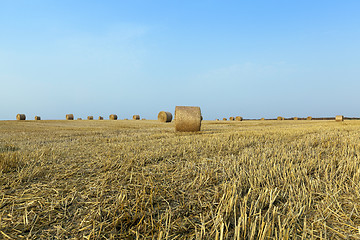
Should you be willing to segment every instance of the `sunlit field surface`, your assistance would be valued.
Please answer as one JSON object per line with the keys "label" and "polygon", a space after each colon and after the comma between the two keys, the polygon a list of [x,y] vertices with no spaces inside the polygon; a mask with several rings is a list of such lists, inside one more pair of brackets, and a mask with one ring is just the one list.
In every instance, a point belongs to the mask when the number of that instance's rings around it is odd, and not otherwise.
{"label": "sunlit field surface", "polygon": [[113,121],[0,121],[0,239],[230,239],[360,239],[359,229],[360,225],[360,121],[350,120],[342,122],[328,121],[244,121],[240,122],[203,121],[201,133],[174,133],[174,123],[160,123],[156,121]]}

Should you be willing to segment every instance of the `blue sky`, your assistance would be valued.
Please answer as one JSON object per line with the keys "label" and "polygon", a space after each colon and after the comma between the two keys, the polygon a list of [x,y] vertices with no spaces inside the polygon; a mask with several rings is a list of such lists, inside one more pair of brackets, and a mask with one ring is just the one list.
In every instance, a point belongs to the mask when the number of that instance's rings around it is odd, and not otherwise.
{"label": "blue sky", "polygon": [[272,0],[254,1],[146,1],[36,0],[0,0],[0,119],[15,119],[16,113],[26,113],[28,120],[39,114],[44,119],[63,119],[68,112],[78,117],[118,114],[119,118],[130,118],[134,113],[148,119],[156,119],[158,111],[174,111],[176,105],[200,106],[205,120],[239,115],[246,118],[308,116],[360,116],[360,14],[360,1],[306,1],[278,1]]}

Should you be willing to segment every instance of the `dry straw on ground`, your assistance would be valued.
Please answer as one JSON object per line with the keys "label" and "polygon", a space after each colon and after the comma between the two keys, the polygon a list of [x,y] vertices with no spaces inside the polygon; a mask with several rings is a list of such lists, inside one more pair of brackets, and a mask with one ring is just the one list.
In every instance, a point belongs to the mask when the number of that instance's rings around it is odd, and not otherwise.
{"label": "dry straw on ground", "polygon": [[240,116],[236,116],[235,120],[238,121],[242,121],[244,119]]}
{"label": "dry straw on ground", "polygon": [[201,112],[200,107],[180,106],[176,106],[175,111],[175,120],[176,118],[175,125],[175,130],[181,132],[193,132],[200,131],[201,127]]}
{"label": "dry straw on ground", "polygon": [[19,120],[26,120],[26,115],[24,114],[17,114],[16,119]]}
{"label": "dry straw on ground", "polygon": [[308,115],[307,120],[312,120],[312,118],[313,117],[309,116]]}
{"label": "dry straw on ground", "polygon": [[172,114],[170,112],[162,111],[160,113],[159,111],[158,117],[158,121],[163,122],[171,122],[172,120]]}
{"label": "dry straw on ground", "polygon": [[337,115],[335,119],[338,123],[339,122],[344,121],[344,116],[342,115]]}
{"label": "dry straw on ground", "polygon": [[133,120],[140,120],[140,116],[138,115],[133,115]]}
{"label": "dry straw on ground", "polygon": [[99,116],[98,120],[103,120],[103,117],[101,116]]}
{"label": "dry straw on ground", "polygon": [[39,116],[35,116],[35,120],[41,120],[41,117]]}
{"label": "dry straw on ground", "polygon": [[66,116],[66,120],[74,120],[74,115],[72,114],[67,114]]}
{"label": "dry straw on ground", "polygon": [[119,117],[115,114],[111,114],[109,117],[110,120],[117,120],[118,118]]}

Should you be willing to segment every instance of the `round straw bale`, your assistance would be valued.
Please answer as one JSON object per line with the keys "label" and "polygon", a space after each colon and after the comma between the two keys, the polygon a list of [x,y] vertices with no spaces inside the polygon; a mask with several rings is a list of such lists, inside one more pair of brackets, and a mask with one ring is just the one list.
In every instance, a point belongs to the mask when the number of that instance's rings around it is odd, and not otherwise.
{"label": "round straw bale", "polygon": [[103,117],[101,116],[99,116],[98,120],[103,120]]}
{"label": "round straw bale", "polygon": [[89,116],[88,115],[87,120],[93,120],[93,116]]}
{"label": "round straw bale", "polygon": [[233,117],[229,117],[229,121],[234,121],[236,119]]}
{"label": "round straw bale", "polygon": [[161,111],[160,113],[159,111],[158,117],[158,121],[163,122],[171,122],[172,120],[172,114],[169,112]]}
{"label": "round straw bale", "polygon": [[277,120],[283,120],[283,117],[279,116],[278,115]]}
{"label": "round straw bale", "polygon": [[336,121],[337,122],[344,121],[344,116],[342,115],[337,115],[335,119]]}
{"label": "round straw bale", "polygon": [[191,132],[200,131],[201,127],[201,112],[200,107],[180,106],[176,106],[175,111],[175,120],[176,118],[175,125],[175,129],[176,131],[185,132]]}
{"label": "round straw bale", "polygon": [[294,117],[294,120],[298,120],[298,117]]}
{"label": "round straw bale", "polygon": [[219,119],[216,119],[216,121],[219,121]]}
{"label": "round straw bale", "polygon": [[72,114],[67,114],[66,116],[66,120],[74,120],[74,115]]}
{"label": "round straw bale", "polygon": [[77,118],[77,120],[82,120],[82,118]]}
{"label": "round straw bale", "polygon": [[138,115],[133,115],[133,120],[140,120],[140,116]]}
{"label": "round straw bale", "polygon": [[227,121],[227,118],[223,118],[223,121]]}
{"label": "round straw bale", "polygon": [[128,120],[128,118],[123,119],[126,120]]}
{"label": "round straw bale", "polygon": [[261,118],[261,120],[265,120],[265,118]]}
{"label": "round straw bale", "polygon": [[234,119],[237,121],[242,121],[244,119],[240,116],[238,116]]}
{"label": "round straw bale", "polygon": [[35,116],[35,120],[41,120],[41,117],[39,116]]}
{"label": "round straw bale", "polygon": [[119,117],[115,114],[111,114],[109,117],[110,120],[117,120],[118,118]]}
{"label": "round straw bale", "polygon": [[26,115],[24,114],[17,114],[16,119],[19,120],[26,120]]}
{"label": "round straw bale", "polygon": [[312,120],[312,118],[313,117],[309,116],[308,115],[307,120]]}

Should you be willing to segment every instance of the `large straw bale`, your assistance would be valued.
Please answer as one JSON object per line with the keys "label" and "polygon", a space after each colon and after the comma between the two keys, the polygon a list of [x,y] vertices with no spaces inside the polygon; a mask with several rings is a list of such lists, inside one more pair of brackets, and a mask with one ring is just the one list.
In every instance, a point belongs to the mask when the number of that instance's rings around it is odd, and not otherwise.
{"label": "large straw bale", "polygon": [[277,120],[283,120],[284,118],[280,116],[279,117],[278,115]]}
{"label": "large straw bale", "polygon": [[229,117],[230,122],[231,121],[234,121],[236,119],[233,117]]}
{"label": "large straw bale", "polygon": [[342,115],[337,115],[335,119],[336,122],[339,122],[344,121],[344,116]]}
{"label": "large straw bale", "polygon": [[41,120],[41,117],[39,116],[35,116],[35,120]]}
{"label": "large straw bale", "polygon": [[235,120],[238,121],[242,121],[244,119],[240,116],[236,116]]}
{"label": "large straw bale", "polygon": [[74,120],[74,115],[72,114],[67,114],[66,116],[66,120]]}
{"label": "large straw bale", "polygon": [[265,120],[265,118],[261,118],[261,120]]}
{"label": "large straw bale", "polygon": [[93,120],[93,116],[89,116],[88,115],[87,120]]}
{"label": "large straw bale", "polygon": [[176,121],[175,122],[175,129],[176,131],[185,132],[191,132],[200,131],[201,127],[201,112],[200,107],[180,106],[176,106],[175,111],[175,117]]}
{"label": "large straw bale", "polygon": [[117,120],[118,118],[119,117],[115,114],[111,114],[109,117],[110,120]]}
{"label": "large straw bale", "polygon": [[159,111],[158,117],[158,121],[163,122],[171,122],[172,120],[172,114],[170,112],[162,111],[160,113]]}
{"label": "large straw bale", "polygon": [[103,120],[103,117],[101,116],[99,116],[98,120]]}
{"label": "large straw bale", "polygon": [[219,121],[219,119],[216,119],[216,121]]}
{"label": "large straw bale", "polygon": [[26,120],[26,115],[24,114],[17,114],[16,119],[19,120]]}
{"label": "large straw bale", "polygon": [[312,120],[312,118],[313,117],[309,116],[308,115],[307,120]]}
{"label": "large straw bale", "polygon": [[294,120],[298,120],[298,117],[294,117]]}
{"label": "large straw bale", "polygon": [[223,121],[227,121],[227,118],[223,118]]}
{"label": "large straw bale", "polygon": [[140,120],[140,116],[138,115],[133,115],[133,120]]}

